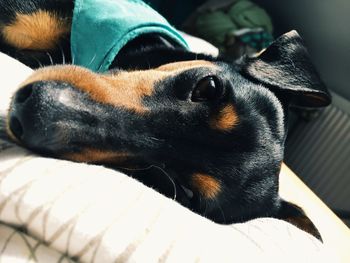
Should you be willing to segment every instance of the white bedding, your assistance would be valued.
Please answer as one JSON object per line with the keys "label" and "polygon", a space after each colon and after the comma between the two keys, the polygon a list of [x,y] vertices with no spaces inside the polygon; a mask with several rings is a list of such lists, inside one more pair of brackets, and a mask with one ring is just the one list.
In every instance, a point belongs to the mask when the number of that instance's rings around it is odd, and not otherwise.
{"label": "white bedding", "polygon": [[[173,201],[121,173],[103,167],[69,162],[39,157],[4,140],[0,140],[0,262],[71,262],[75,261],[90,262],[190,262],[198,261],[211,262],[318,262],[334,260],[329,251],[316,239],[286,222],[270,218],[257,219],[243,224],[219,225],[197,215]],[[0,53],[1,86],[0,91],[0,115],[3,123],[10,96],[19,84],[31,71],[19,63]]]}

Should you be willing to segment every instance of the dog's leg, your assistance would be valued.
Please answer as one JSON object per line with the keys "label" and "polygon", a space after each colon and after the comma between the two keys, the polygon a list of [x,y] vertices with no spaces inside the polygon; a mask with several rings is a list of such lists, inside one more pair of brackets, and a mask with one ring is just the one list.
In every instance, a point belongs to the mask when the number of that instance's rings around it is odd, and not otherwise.
{"label": "dog's leg", "polygon": [[21,0],[0,0],[0,51],[5,53],[19,60],[30,67],[35,68],[45,65],[58,64],[62,64],[70,62],[70,46],[69,42],[70,36],[71,21],[73,8],[73,0],[64,0],[60,1],[52,0],[29,0],[25,1]]}

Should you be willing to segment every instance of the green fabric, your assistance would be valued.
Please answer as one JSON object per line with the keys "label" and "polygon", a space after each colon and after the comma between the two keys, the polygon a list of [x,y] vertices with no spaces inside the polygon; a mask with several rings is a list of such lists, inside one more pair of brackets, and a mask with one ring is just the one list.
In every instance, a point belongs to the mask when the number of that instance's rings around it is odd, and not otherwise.
{"label": "green fabric", "polygon": [[272,33],[273,29],[272,22],[269,16],[264,9],[261,8],[257,5],[250,1],[246,0],[239,0],[228,10],[227,14],[229,15],[233,22],[237,24],[241,28],[255,28],[259,27],[264,28],[267,32]]}
{"label": "green fabric", "polygon": [[[266,11],[251,1],[247,0],[237,0],[228,6],[213,10],[209,8],[199,12],[194,24],[195,27],[193,31],[197,33],[201,37],[207,40],[217,46],[221,52],[225,52],[225,50],[234,44],[239,40],[242,46],[246,45],[258,50],[267,46],[272,40],[272,34],[273,28],[271,20]],[[244,35],[239,31],[245,29]]]}
{"label": "green fabric", "polygon": [[197,33],[201,36],[205,36],[206,39],[213,43],[217,45],[221,45],[225,42],[228,32],[234,31],[238,29],[237,25],[231,20],[229,16],[222,11],[218,10],[219,11],[215,11],[202,14],[197,18],[196,23]]}
{"label": "green fabric", "polygon": [[86,67],[94,71],[102,72],[107,71],[120,49],[133,39],[143,34],[150,33],[157,33],[185,48],[188,48],[186,42],[176,30],[158,13],[140,0],[75,0],[71,34],[71,47],[72,57],[74,64]]}

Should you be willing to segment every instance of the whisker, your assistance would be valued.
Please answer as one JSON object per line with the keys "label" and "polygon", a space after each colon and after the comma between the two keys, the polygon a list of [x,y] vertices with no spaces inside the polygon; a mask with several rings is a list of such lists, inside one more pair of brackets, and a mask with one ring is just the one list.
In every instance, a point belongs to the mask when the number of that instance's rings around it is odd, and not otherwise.
{"label": "whisker", "polygon": [[154,165],[149,165],[151,166],[148,166],[144,168],[134,168],[122,167],[118,166],[115,168],[123,169],[121,170],[134,171],[143,171],[148,170],[154,167],[152,166]]}
{"label": "whisker", "polygon": [[65,65],[66,64],[66,60],[64,52],[62,47],[61,46],[60,44],[59,46],[62,56],[62,64]]}
{"label": "whisker", "polygon": [[42,69],[43,65],[40,61],[41,60],[39,60],[33,55],[31,55],[31,58],[37,62],[39,66],[40,69],[41,67]]}
{"label": "whisker", "polygon": [[[208,206],[208,200],[207,202],[204,198],[203,200],[201,194],[198,194],[199,201],[200,213],[202,216],[206,217]],[[202,212],[203,203],[205,205],[204,207],[204,211]]]}
{"label": "whisker", "polygon": [[40,61],[36,59],[34,60],[38,63],[39,67],[37,68],[43,68],[43,66],[40,62]]}
{"label": "whisker", "polygon": [[226,224],[227,220],[226,222],[226,218],[223,210],[220,204],[217,199],[214,199],[216,203],[217,206],[221,212],[223,220],[224,220],[224,224]]}
{"label": "whisker", "polygon": [[161,139],[154,137],[150,136],[149,138],[148,136],[149,141],[155,145],[157,145],[161,143],[161,142],[165,142],[165,139]]}
{"label": "whisker", "polygon": [[54,64],[52,57],[49,52],[46,52],[46,53],[48,56],[50,60],[51,65],[55,65]]}
{"label": "whisker", "polygon": [[155,165],[150,165],[144,168],[128,168],[119,166],[115,167],[117,168],[129,171],[141,171],[148,170],[152,168],[155,168],[159,170],[164,174],[165,174],[172,184],[173,185],[174,193],[173,200],[176,200],[177,194],[176,185],[174,181],[168,173],[163,169],[165,166],[165,164],[162,164],[163,168],[159,166]]}
{"label": "whisker", "polygon": [[173,200],[176,200],[177,194],[176,185],[174,181],[169,174],[165,172],[165,170],[158,166],[154,165],[152,165],[153,167],[158,169],[166,175],[172,184],[173,186],[174,191],[174,195]]}

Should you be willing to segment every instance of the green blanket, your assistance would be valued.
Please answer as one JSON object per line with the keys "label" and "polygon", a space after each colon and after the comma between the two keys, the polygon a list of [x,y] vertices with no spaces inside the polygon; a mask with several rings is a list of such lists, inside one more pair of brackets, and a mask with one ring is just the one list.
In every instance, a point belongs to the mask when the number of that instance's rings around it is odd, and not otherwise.
{"label": "green blanket", "polygon": [[86,67],[94,71],[102,72],[107,71],[109,67],[120,50],[130,41],[143,34],[152,33],[160,34],[173,43],[177,43],[180,46],[186,48],[188,47],[185,41],[177,31],[157,12],[140,0],[76,0],[74,9],[71,36],[71,51],[74,64]]}

